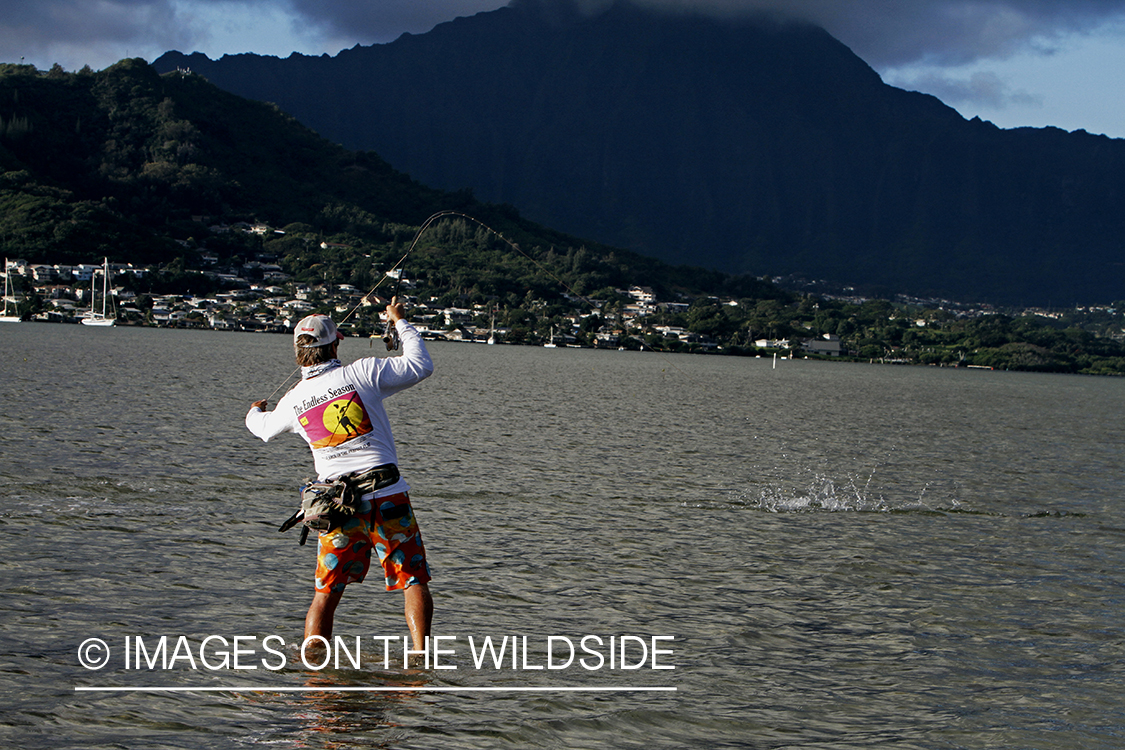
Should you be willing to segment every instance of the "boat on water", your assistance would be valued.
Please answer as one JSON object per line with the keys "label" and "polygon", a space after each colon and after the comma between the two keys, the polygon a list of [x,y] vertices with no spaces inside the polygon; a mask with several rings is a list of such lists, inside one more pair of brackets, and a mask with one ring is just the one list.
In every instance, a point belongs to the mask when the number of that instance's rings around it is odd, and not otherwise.
{"label": "boat on water", "polygon": [[81,320],[82,324],[87,326],[108,327],[115,326],[116,322],[115,315],[106,316],[108,296],[108,280],[109,276],[108,259],[104,258],[102,274],[103,278],[102,303],[100,313],[95,311],[96,291],[96,280],[97,272],[91,273],[91,307]]}
{"label": "boat on water", "polygon": [[[0,317],[0,323],[7,322],[18,323],[22,320],[16,309],[16,301],[12,293],[14,290],[11,283],[10,276],[10,270],[7,259],[5,259],[4,268],[4,283],[3,306],[3,313]],[[11,313],[9,310],[11,306]]]}
{"label": "boat on water", "polygon": [[557,348],[557,345],[554,343],[555,331],[554,327],[552,325],[550,337],[547,342],[543,344],[543,348]]}

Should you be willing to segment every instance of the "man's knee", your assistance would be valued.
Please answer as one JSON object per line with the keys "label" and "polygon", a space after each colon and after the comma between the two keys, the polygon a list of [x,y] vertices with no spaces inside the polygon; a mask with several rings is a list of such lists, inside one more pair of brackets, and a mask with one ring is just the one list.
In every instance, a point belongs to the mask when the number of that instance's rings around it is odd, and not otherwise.
{"label": "man's knee", "polygon": [[318,611],[327,612],[334,611],[343,595],[344,589],[342,588],[338,590],[326,591],[314,591],[314,595],[310,608]]}
{"label": "man's knee", "polygon": [[404,596],[409,599],[416,599],[429,600],[431,597],[427,582],[415,583],[403,588]]}

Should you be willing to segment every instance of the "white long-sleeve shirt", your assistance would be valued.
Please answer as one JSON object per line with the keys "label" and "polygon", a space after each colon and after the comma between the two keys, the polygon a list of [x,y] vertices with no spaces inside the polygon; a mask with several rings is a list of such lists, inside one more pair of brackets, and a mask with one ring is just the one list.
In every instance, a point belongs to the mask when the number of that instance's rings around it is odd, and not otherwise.
{"label": "white long-sleeve shirt", "polygon": [[[265,442],[284,432],[295,432],[305,439],[311,449],[319,479],[324,481],[352,472],[361,472],[380,465],[397,463],[397,454],[391,428],[382,403],[384,399],[421,381],[433,373],[433,363],[417,330],[406,321],[400,320],[395,324],[402,344],[402,355],[384,358],[365,358],[348,365],[331,368],[314,377],[306,377],[283,397],[271,412],[252,406],[245,418],[246,427]],[[409,487],[401,478],[398,483],[378,491],[378,497],[408,491]]]}

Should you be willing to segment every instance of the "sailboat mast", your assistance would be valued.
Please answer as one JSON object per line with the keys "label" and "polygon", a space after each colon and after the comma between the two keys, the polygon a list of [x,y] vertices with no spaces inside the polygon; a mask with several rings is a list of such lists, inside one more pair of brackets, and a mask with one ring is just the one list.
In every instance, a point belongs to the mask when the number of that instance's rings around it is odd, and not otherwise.
{"label": "sailboat mast", "polygon": [[108,284],[108,258],[106,257],[102,260],[104,261],[103,274],[103,294],[102,317],[105,318]]}
{"label": "sailboat mast", "polygon": [[101,313],[96,312],[96,268],[92,269],[91,278],[91,298],[89,311],[83,318],[81,322],[85,325],[103,327],[113,327],[116,322],[116,317],[107,317],[106,312],[108,305],[108,257],[103,259],[103,290],[102,309]]}
{"label": "sailboat mast", "polygon": [[10,268],[7,257],[4,260],[4,285],[3,310],[0,314],[0,321],[5,322],[21,322],[18,305],[15,299],[12,299],[12,304],[15,308],[14,314],[9,314],[8,310],[10,297],[14,297],[14,285],[11,281],[10,276]]}

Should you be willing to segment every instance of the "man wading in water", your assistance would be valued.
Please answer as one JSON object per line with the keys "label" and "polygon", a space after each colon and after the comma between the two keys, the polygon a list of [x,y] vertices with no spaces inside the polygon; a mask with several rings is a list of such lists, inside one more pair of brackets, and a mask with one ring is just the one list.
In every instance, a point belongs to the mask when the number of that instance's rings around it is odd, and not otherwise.
{"label": "man wading in water", "polygon": [[297,432],[310,445],[319,482],[345,478],[359,498],[357,515],[342,517],[330,530],[319,532],[314,596],[305,620],[304,636],[331,638],[334,614],[347,584],[364,580],[374,551],[384,569],[387,590],[404,590],[405,615],[416,652],[424,649],[431,627],[433,604],[428,588],[430,576],[422,540],[407,494],[410,487],[398,476],[396,446],[382,402],[386,398],[425,379],[433,372],[433,364],[418,331],[404,319],[404,308],[395,297],[386,308],[404,347],[402,356],[383,358],[369,357],[343,367],[336,354],[342,337],[331,319],[320,314],[303,318],[293,331],[297,363],[302,367],[302,380],[269,411],[265,400],[255,402],[245,417],[247,428],[264,442],[284,432]]}

